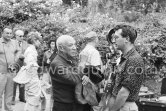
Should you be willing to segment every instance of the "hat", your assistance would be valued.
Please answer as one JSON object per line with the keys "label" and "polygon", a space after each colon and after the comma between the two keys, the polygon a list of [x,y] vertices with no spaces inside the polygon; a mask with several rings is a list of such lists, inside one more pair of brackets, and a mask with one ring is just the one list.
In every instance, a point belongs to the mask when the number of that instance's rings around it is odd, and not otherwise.
{"label": "hat", "polygon": [[86,34],[85,38],[89,40],[93,40],[94,39],[98,36],[96,32],[92,31],[90,32],[87,34]]}

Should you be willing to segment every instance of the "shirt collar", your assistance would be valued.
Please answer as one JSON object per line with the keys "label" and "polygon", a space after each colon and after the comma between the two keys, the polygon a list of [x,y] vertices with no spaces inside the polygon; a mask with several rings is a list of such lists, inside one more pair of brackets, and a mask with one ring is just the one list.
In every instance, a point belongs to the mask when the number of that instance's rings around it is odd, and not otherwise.
{"label": "shirt collar", "polygon": [[66,63],[73,64],[74,64],[73,60],[70,58],[69,58],[63,54],[58,52],[58,55],[66,61],[68,62]]}
{"label": "shirt collar", "polygon": [[1,41],[1,42],[6,44],[12,40],[10,39],[7,43],[7,40],[6,42],[2,36]]}
{"label": "shirt collar", "polygon": [[51,52],[51,49],[49,49],[48,52],[53,53],[54,51]]}
{"label": "shirt collar", "polygon": [[18,43],[22,43],[24,41],[19,41],[17,40]]}
{"label": "shirt collar", "polygon": [[95,47],[89,44],[87,44],[86,47],[97,49]]}
{"label": "shirt collar", "polygon": [[126,59],[125,60],[127,59],[136,51],[135,48],[133,48],[130,50],[125,54],[123,55],[122,53],[122,59]]}
{"label": "shirt collar", "polygon": [[29,46],[31,48],[29,49],[36,50],[35,46],[30,44]]}

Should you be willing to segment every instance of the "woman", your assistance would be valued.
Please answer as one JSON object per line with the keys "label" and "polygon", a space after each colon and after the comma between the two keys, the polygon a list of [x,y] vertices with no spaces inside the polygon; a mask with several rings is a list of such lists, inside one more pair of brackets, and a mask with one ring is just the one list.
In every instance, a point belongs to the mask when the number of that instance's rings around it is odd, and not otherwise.
{"label": "woman", "polygon": [[[49,72],[49,68],[50,64],[56,55],[56,41],[53,39],[51,39],[48,43],[48,45],[49,49],[44,53],[43,60],[43,75],[42,80],[48,84],[51,84],[51,81],[50,76],[48,70]],[[52,107],[51,102],[52,102],[51,98],[51,94],[47,94],[45,98],[43,99],[42,104],[42,110],[45,111],[46,108],[48,111],[52,110],[51,109],[51,105]],[[47,91],[48,93],[48,90]]]}
{"label": "woman", "polygon": [[25,88],[26,102],[24,109],[24,111],[40,111],[41,97],[44,97],[45,94],[43,90],[42,89],[42,83],[39,78],[37,70],[38,70],[37,58],[38,54],[36,49],[40,46],[41,42],[40,42],[42,38],[40,34],[41,33],[35,32],[30,32],[28,35],[28,41],[27,39],[28,47],[25,51],[24,56],[24,66],[22,66],[16,77],[13,80],[18,83],[21,84],[25,84]]}
{"label": "woman", "polygon": [[[53,39],[51,39],[48,43],[48,45],[49,49],[44,53],[43,60],[43,65],[46,73],[47,71],[48,73],[48,70],[50,63],[54,58],[56,54],[56,41]],[[53,55],[54,53],[54,57],[52,57]]]}

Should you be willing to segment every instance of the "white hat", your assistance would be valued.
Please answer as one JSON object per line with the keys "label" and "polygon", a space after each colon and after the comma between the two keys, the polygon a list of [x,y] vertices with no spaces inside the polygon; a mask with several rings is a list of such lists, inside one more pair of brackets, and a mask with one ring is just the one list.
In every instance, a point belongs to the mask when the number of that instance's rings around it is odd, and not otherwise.
{"label": "white hat", "polygon": [[88,39],[93,39],[98,37],[96,32],[92,31],[88,33],[88,35],[87,33],[85,37]]}

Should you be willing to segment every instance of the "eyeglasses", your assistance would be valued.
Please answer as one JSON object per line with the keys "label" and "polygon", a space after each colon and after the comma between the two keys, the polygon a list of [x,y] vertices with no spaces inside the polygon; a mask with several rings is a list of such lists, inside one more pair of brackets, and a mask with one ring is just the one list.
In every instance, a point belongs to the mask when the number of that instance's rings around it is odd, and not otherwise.
{"label": "eyeglasses", "polygon": [[16,36],[22,38],[20,37],[25,37],[22,35],[16,35]]}

